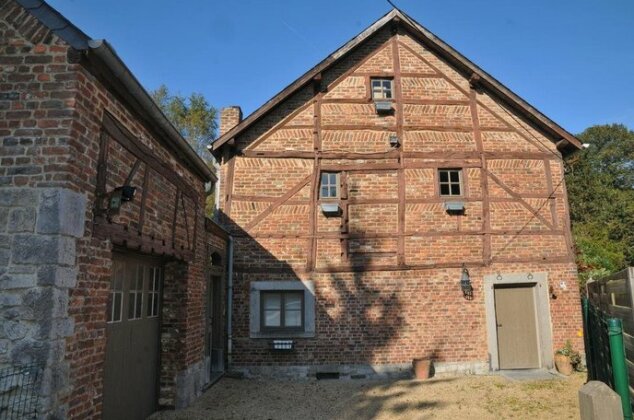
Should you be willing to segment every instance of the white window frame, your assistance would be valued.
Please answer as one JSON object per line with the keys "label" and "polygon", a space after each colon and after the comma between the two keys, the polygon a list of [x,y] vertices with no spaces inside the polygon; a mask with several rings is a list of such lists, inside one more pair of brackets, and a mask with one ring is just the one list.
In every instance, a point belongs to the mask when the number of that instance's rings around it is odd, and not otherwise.
{"label": "white window frame", "polygon": [[[394,84],[393,79],[389,78],[381,77],[372,77],[370,80],[370,86],[371,98],[376,101],[390,101],[394,99]],[[375,91],[374,82],[379,82],[379,86],[378,86]],[[389,88],[386,88],[384,84],[387,82],[389,83]],[[386,97],[386,92],[389,92],[389,97]]]}
{"label": "white window frame", "polygon": [[[327,200],[335,200],[339,198],[340,192],[340,172],[325,171],[320,173],[319,195],[320,199]],[[335,175],[335,181],[334,186],[335,188],[335,196],[324,196],[322,193],[322,189],[325,185],[329,190],[333,185],[330,181],[330,175]],[[323,175],[328,175],[328,183],[324,184],[322,179]]]}

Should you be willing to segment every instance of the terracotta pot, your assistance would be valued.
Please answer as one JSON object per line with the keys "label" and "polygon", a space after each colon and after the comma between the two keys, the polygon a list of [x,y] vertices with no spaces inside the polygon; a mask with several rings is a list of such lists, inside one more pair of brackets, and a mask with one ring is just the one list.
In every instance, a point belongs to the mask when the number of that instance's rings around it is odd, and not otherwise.
{"label": "terracotta pot", "polygon": [[559,354],[555,354],[555,364],[558,372],[566,376],[572,375],[574,369],[571,362],[569,357],[565,355]]}
{"label": "terracotta pot", "polygon": [[431,359],[419,358],[413,360],[413,365],[414,375],[416,379],[424,380],[430,378],[431,364],[432,363]]}

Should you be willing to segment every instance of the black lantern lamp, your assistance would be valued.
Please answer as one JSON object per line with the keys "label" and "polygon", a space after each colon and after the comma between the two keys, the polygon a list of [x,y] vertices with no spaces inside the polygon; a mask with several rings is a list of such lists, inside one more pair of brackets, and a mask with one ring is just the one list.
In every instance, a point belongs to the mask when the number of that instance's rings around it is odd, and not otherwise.
{"label": "black lantern lamp", "polygon": [[463,263],[462,269],[462,273],[460,281],[460,285],[463,295],[465,299],[469,300],[473,299],[473,289],[469,273],[465,265]]}
{"label": "black lantern lamp", "polygon": [[122,204],[133,200],[136,192],[136,187],[125,185],[120,187],[115,188],[110,194],[109,200],[108,207],[111,212],[118,212]]}

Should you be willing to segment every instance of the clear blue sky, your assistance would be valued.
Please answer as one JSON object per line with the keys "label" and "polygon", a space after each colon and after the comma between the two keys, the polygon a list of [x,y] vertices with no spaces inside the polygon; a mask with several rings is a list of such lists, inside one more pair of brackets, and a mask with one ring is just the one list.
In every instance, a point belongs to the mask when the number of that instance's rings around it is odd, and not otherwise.
{"label": "clear blue sky", "polygon": [[[153,89],[164,83],[172,90],[184,94],[200,92],[215,106],[240,105],[247,115],[333,51],[391,9],[385,0],[260,1],[252,0],[207,1],[203,0],[50,0],[50,4],[93,38],[106,38],[146,88]],[[565,128],[575,134],[594,124],[620,122],[634,129],[634,1],[626,0],[394,0],[400,8]]]}

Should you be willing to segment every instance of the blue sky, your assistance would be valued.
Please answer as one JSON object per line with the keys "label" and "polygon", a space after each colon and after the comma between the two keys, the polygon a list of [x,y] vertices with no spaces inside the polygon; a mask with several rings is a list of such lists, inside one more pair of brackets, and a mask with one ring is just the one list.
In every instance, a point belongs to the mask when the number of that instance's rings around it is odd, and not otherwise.
{"label": "blue sky", "polygon": [[[183,0],[51,0],[48,2],[93,38],[106,38],[147,89],[154,89],[164,82],[171,90],[185,94],[199,91],[215,106],[240,105],[247,115],[333,51],[391,9],[386,0],[263,1],[259,0],[225,1]],[[634,129],[634,3],[630,0],[442,0],[394,0],[400,8],[572,133],[577,133],[594,124],[620,122]]]}

